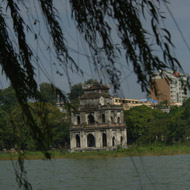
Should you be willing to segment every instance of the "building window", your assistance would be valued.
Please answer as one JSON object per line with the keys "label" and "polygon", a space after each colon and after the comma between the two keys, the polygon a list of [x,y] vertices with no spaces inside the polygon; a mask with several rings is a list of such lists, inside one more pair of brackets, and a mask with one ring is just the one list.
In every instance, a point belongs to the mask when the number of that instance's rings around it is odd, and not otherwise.
{"label": "building window", "polygon": [[88,124],[94,124],[94,117],[91,113],[89,116],[88,114]]}
{"label": "building window", "polygon": [[77,124],[80,125],[80,116],[77,116]]}
{"label": "building window", "polygon": [[113,117],[111,115],[111,123],[113,123]]}
{"label": "building window", "polygon": [[118,117],[117,120],[118,123],[120,123],[120,117]]}
{"label": "building window", "polygon": [[77,133],[75,137],[76,141],[76,147],[80,147],[80,137]]}
{"label": "building window", "polygon": [[103,147],[106,147],[107,145],[107,138],[105,133],[103,133],[102,136],[102,141]]}
{"label": "building window", "polygon": [[115,146],[115,137],[113,135],[112,140],[112,146]]}
{"label": "building window", "polygon": [[120,139],[120,143],[122,146],[123,142],[123,137],[121,135]]}
{"label": "building window", "polygon": [[95,138],[92,134],[88,134],[87,139],[87,146],[90,147],[95,147]]}
{"label": "building window", "polygon": [[105,114],[103,112],[102,117],[102,123],[105,123]]}

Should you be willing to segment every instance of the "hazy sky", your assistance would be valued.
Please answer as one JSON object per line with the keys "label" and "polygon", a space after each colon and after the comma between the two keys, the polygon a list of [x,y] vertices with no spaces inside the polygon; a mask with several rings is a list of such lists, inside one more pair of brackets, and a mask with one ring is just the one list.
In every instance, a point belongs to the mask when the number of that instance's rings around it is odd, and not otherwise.
{"label": "hazy sky", "polygon": [[[58,87],[67,92],[69,91],[69,87],[67,78],[69,77],[72,85],[77,83],[82,82],[90,78],[98,78],[93,70],[89,61],[83,54],[89,54],[88,50],[81,39],[80,34],[76,30],[70,16],[70,11],[68,7],[67,1],[55,0],[56,6],[60,11],[60,16],[64,33],[66,34],[66,39],[68,43],[68,46],[80,67],[85,71],[84,77],[78,76],[69,71],[62,67],[61,70],[57,65],[53,68],[48,62],[55,62],[53,54],[49,53],[46,46],[50,43],[49,37],[45,31],[42,26],[37,29],[37,32],[41,32],[44,41],[44,45],[43,43],[37,47],[35,43],[33,46],[34,50],[39,54],[41,54],[41,69],[36,63],[35,67],[37,72],[36,80],[40,83],[44,81],[50,81],[54,83]],[[187,44],[190,44],[190,23],[189,25],[190,17],[190,0],[171,0],[169,7],[175,18],[183,34]],[[170,32],[171,32],[173,41],[176,48],[175,52],[177,57],[181,64],[184,69],[185,73],[190,74],[190,66],[189,62],[190,58],[190,52],[174,22],[169,14],[166,14],[167,18],[166,25]],[[142,93],[140,86],[135,82],[137,81],[136,77],[133,73],[131,68],[127,66],[122,65],[126,65],[124,57],[120,61],[121,64],[120,69],[123,71],[121,81],[121,90],[119,93],[120,96],[128,98],[145,98],[146,94]],[[8,83],[5,78],[0,77],[1,84],[1,88],[7,87]],[[30,7],[32,12],[38,11],[40,16],[40,12],[37,8],[36,10]],[[32,35],[30,38],[30,43],[33,44],[34,42]],[[57,71],[64,75],[62,76],[56,74]],[[50,51],[54,48],[50,45],[49,47]],[[22,13],[24,14],[28,14],[30,13]],[[68,75],[65,74],[66,72]],[[104,73],[101,74],[104,75]]]}

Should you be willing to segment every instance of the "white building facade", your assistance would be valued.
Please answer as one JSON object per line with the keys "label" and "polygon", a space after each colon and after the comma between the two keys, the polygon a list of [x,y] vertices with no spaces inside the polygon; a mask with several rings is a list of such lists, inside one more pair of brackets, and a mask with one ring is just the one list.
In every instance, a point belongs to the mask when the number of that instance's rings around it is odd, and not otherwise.
{"label": "white building facade", "polygon": [[166,100],[169,102],[167,103],[177,103],[182,104],[184,100],[188,98],[188,92],[187,79],[187,75],[178,72],[174,72],[169,70],[170,71],[165,71],[161,73],[155,73],[155,75],[152,79],[152,81],[154,81],[156,89],[158,94],[156,96],[153,89],[151,92],[151,98],[159,100],[159,102]]}

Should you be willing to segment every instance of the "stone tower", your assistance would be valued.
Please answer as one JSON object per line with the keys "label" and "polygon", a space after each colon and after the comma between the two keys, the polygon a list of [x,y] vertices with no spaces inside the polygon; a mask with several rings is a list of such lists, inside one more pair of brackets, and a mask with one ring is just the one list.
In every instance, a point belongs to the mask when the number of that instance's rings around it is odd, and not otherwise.
{"label": "stone tower", "polygon": [[84,94],[80,98],[80,105],[79,109],[72,112],[71,115],[70,140],[70,144],[71,152],[77,151],[98,150],[111,150],[115,149],[119,146],[125,148],[127,147],[127,133],[126,126],[124,122],[123,109],[121,105],[113,105],[112,99],[109,93],[109,88],[101,83],[95,82],[95,84],[84,87]]}

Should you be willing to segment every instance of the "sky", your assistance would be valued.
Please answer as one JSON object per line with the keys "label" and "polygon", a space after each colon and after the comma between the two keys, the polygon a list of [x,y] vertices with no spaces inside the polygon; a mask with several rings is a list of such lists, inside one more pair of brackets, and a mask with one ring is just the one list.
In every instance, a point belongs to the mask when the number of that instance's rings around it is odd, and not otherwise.
{"label": "sky", "polygon": [[[38,83],[47,82],[51,82],[61,89],[66,93],[70,91],[70,85],[73,85],[91,78],[99,79],[104,77],[104,73],[100,73],[98,78],[96,74],[89,59],[86,58],[86,54],[90,55],[88,49],[85,45],[80,35],[77,31],[73,22],[70,16],[70,12],[67,1],[56,0],[55,5],[58,9],[60,13],[61,24],[64,32],[66,35],[65,37],[72,55],[75,59],[81,68],[84,72],[84,76],[79,75],[70,71],[63,67],[60,67],[56,61],[55,56],[53,51],[53,47],[50,42],[50,39],[43,25],[37,25],[35,32],[40,33],[44,42],[37,46],[33,36],[31,35],[29,38],[29,42],[37,53],[40,54],[40,61],[35,63],[36,73],[36,79]],[[176,48],[175,53],[183,68],[185,73],[190,74],[190,66],[189,62],[190,58],[190,49],[186,46],[190,46],[190,12],[189,14],[190,6],[190,0],[170,0],[171,3],[169,7],[180,29],[180,32],[178,29],[170,14],[169,15],[165,9],[163,9],[166,13],[166,25],[167,29],[171,32],[173,42]],[[121,63],[120,68],[122,72],[121,81],[121,88],[118,92],[117,95],[121,97],[138,99],[142,98],[146,98],[146,93],[143,93],[139,84],[137,84],[137,79],[132,70],[132,67],[126,65],[125,59],[121,56],[120,63]],[[30,11],[26,12],[22,12],[28,22],[32,22],[31,20],[27,20],[29,14],[33,12],[38,12],[40,22],[45,21],[40,16],[40,10],[32,5],[30,5]],[[1,88],[6,88],[9,84],[5,77],[1,75],[0,80],[0,84]],[[110,85],[107,80],[103,81],[108,85]],[[70,81],[69,85],[68,77]]]}

